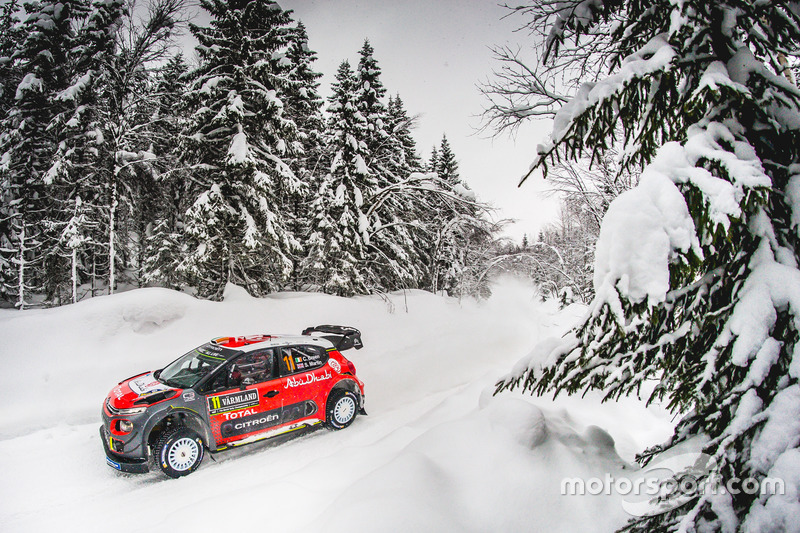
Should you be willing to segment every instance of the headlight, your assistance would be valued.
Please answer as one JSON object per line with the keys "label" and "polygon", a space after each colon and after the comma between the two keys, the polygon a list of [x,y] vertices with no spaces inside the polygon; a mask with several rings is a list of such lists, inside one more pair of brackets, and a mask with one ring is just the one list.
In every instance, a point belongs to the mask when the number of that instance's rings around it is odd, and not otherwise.
{"label": "headlight", "polygon": [[143,413],[147,410],[147,406],[137,407],[133,408],[121,409],[116,410],[118,414],[123,415],[135,415]]}
{"label": "headlight", "polygon": [[118,428],[119,426],[119,431],[123,433],[130,433],[133,429],[133,424],[131,421],[125,420],[120,420],[119,423]]}

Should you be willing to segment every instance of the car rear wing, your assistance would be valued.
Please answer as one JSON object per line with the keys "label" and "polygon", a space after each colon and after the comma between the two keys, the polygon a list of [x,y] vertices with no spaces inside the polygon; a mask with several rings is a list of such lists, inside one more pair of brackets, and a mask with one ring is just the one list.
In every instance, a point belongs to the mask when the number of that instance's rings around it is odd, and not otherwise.
{"label": "car rear wing", "polygon": [[318,325],[320,326],[306,328],[302,333],[304,335],[315,335],[326,339],[333,343],[334,346],[337,350],[342,351],[352,348],[359,349],[363,348],[363,345],[360,331],[352,327],[331,325]]}

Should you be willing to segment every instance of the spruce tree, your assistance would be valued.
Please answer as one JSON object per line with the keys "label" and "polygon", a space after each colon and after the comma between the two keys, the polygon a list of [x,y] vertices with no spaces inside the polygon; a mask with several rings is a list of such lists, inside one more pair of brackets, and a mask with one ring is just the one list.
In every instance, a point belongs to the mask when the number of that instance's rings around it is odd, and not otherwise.
{"label": "spruce tree", "polygon": [[243,285],[255,296],[286,287],[300,243],[291,230],[287,215],[296,195],[303,191],[303,184],[286,161],[297,153],[297,126],[286,113],[283,100],[288,93],[292,63],[287,56],[291,31],[291,16],[274,2],[203,0],[200,6],[212,16],[210,27],[190,26],[199,43],[197,49],[200,61],[187,96],[190,119],[185,130],[184,160],[192,167],[193,179],[202,184],[202,189],[186,215],[187,251],[181,270],[203,296],[220,298],[226,281]]}
{"label": "spruce tree", "polygon": [[21,309],[29,304],[33,293],[55,293],[55,286],[47,281],[61,276],[50,277],[46,271],[48,251],[57,248],[58,230],[45,231],[45,223],[53,214],[52,176],[48,174],[60,139],[57,132],[47,127],[63,106],[55,99],[55,95],[69,86],[69,52],[75,44],[74,20],[86,18],[87,9],[85,2],[69,2],[57,11],[55,1],[37,4],[26,4],[20,31],[21,40],[15,43],[4,63],[15,68],[17,75],[15,79],[4,80],[4,93],[8,92],[10,106],[6,109],[0,125],[0,151],[2,155],[4,182],[4,232],[2,249],[4,269],[3,274],[3,293]]}
{"label": "spruce tree", "polygon": [[[371,269],[378,277],[377,285],[383,290],[394,290],[402,288],[416,287],[421,277],[420,262],[414,252],[413,226],[417,223],[413,208],[409,204],[411,198],[402,192],[401,183],[409,176],[403,174],[410,170],[411,161],[405,161],[408,156],[402,137],[406,136],[410,124],[404,116],[405,112],[401,102],[393,104],[396,117],[392,117],[383,99],[387,92],[381,79],[381,69],[374,55],[374,49],[366,39],[359,53],[360,58],[356,71],[356,89],[357,109],[364,118],[367,126],[365,141],[368,156],[365,161],[376,185],[364,196],[368,211],[370,258]],[[394,131],[391,123],[393,119],[397,121],[394,125],[399,127]]]}
{"label": "spruce tree", "polygon": [[[15,199],[18,192],[13,189],[10,179],[10,163],[11,153],[1,148],[8,145],[8,137],[11,133],[0,129],[0,298],[7,301],[13,301],[15,292],[19,289],[17,282],[18,269],[14,263],[15,257],[15,233],[14,229],[17,212]],[[13,0],[0,7],[0,124],[8,124],[6,117],[14,104],[16,90],[21,80],[21,74],[18,62],[12,58],[17,44],[22,38],[16,14],[19,7],[17,0]]]}
{"label": "spruce tree", "polygon": [[195,192],[194,182],[190,180],[188,174],[180,165],[180,135],[185,123],[183,104],[188,67],[181,53],[173,57],[158,71],[151,96],[155,102],[150,130],[151,137],[157,146],[161,167],[147,200],[147,212],[143,219],[146,239],[143,247],[142,278],[145,283],[179,289],[182,281],[177,269],[182,259],[181,250],[181,237],[184,225],[184,215],[190,206],[189,202]]}
{"label": "spruce tree", "polygon": [[452,185],[459,184],[461,181],[459,176],[458,165],[454,154],[445,134],[443,135],[438,154],[436,172],[440,179]]}
{"label": "spruce tree", "polygon": [[[286,55],[291,64],[284,101],[286,115],[294,121],[298,129],[298,138],[295,155],[287,160],[294,173],[308,188],[308,194],[295,195],[293,205],[289,206],[288,221],[292,233],[303,240],[311,232],[311,222],[316,213],[312,211],[311,201],[316,180],[325,172],[325,118],[322,111],[324,102],[319,93],[319,79],[323,76],[312,68],[318,54],[309,47],[307,31],[303,23],[299,21],[289,34],[290,42]],[[302,273],[296,270],[299,262],[295,261],[296,272],[292,275],[295,289],[300,287]],[[303,241],[304,250],[308,250],[308,243]]]}
{"label": "spruce tree", "polygon": [[[181,68],[170,58],[171,36],[184,24],[184,0],[150,0],[146,12],[132,3],[122,20],[116,34],[117,47],[112,57],[100,64],[105,66],[105,92],[102,113],[103,131],[105,137],[98,170],[107,186],[104,203],[108,213],[105,245],[109,266],[109,289],[112,293],[117,282],[139,287],[144,281],[144,263],[151,258],[148,248],[158,206],[169,194],[167,177],[174,178],[177,162],[174,153],[179,129],[165,126],[169,116],[174,118],[180,106],[165,107],[162,101],[163,91],[161,73],[164,69]],[[173,105],[181,100],[173,98]]]}
{"label": "spruce tree", "polygon": [[387,109],[387,128],[391,145],[388,165],[393,173],[404,179],[414,172],[419,172],[423,171],[423,165],[417,150],[415,140],[411,134],[411,130],[415,119],[409,117],[399,93],[389,99]]}
{"label": "spruce tree", "polygon": [[[56,95],[56,99],[64,103],[64,108],[54,118],[51,126],[59,130],[62,135],[50,172],[58,199],[55,209],[59,214],[60,228],[66,222],[68,233],[62,232],[58,254],[63,258],[61,263],[69,268],[68,280],[60,280],[60,293],[71,294],[71,299],[76,300],[75,286],[91,278],[93,289],[98,282],[97,275],[102,275],[110,293],[114,291],[118,269],[124,259],[118,254],[117,231],[119,224],[117,210],[120,204],[118,169],[121,165],[111,117],[114,113],[111,77],[117,49],[115,35],[124,12],[122,0],[100,3],[92,3],[90,11],[75,40],[80,44],[74,48],[70,76],[70,86]],[[76,230],[82,237],[78,239],[66,236]]]}
{"label": "spruce tree", "polygon": [[315,183],[311,208],[312,226],[307,241],[307,252],[301,268],[307,288],[342,295],[364,294],[374,289],[376,281],[367,263],[367,245],[369,226],[365,213],[364,199],[365,193],[376,189],[376,183],[365,162],[368,155],[367,142],[368,123],[357,107],[356,78],[348,62],[344,61],[339,66],[329,102],[328,145],[330,151],[329,168]]}
{"label": "spruce tree", "polygon": [[483,249],[493,233],[490,225],[486,219],[488,207],[478,202],[476,196],[460,178],[457,160],[444,133],[438,149],[434,151],[435,157],[434,165],[438,188],[444,193],[433,205],[428,221],[430,232],[433,236],[427,268],[430,287],[434,292],[443,291],[454,296],[461,296],[465,285],[471,287],[473,283],[468,278],[478,276],[474,271],[476,251]]}
{"label": "spruce tree", "polygon": [[[85,169],[90,169],[104,138],[96,122],[97,87],[103,71],[95,65],[113,50],[113,31],[122,11],[121,2],[92,3],[87,0],[72,0],[60,2],[47,1],[25,4],[25,15],[10,60],[19,75],[19,83],[15,89],[13,100],[0,125],[3,134],[0,143],[6,187],[5,225],[2,251],[4,264],[13,264],[15,268],[3,270],[4,293],[16,299],[17,306],[25,307],[28,297],[36,293],[43,295],[46,301],[56,304],[69,297],[70,264],[73,252],[62,247],[64,229],[73,216],[79,197],[84,209],[93,209],[96,204],[86,201],[96,181],[84,175]],[[97,226],[91,223],[85,228],[87,232]]]}
{"label": "spruce tree", "polygon": [[546,32],[546,60],[574,64],[594,51],[608,70],[581,89],[557,114],[551,142],[540,147],[536,166],[543,167],[561,157],[602,156],[621,134],[626,144],[622,167],[644,167],[639,185],[613,201],[602,224],[595,263],[595,296],[588,318],[541,362],[533,361],[498,384],[498,390],[520,386],[537,394],[602,390],[608,400],[639,392],[647,380],[656,380],[648,401],[662,401],[681,418],[671,439],[639,456],[644,464],[655,454],[697,437],[712,460],[711,477],[723,480],[779,478],[786,482],[786,493],[708,491],[677,502],[664,513],[631,520],[626,531],[785,531],[797,528],[800,421],[800,284],[798,236],[800,145],[800,91],[784,77],[779,54],[795,59],[800,43],[800,10],[795,3],[687,0],[683,2],[626,0],[601,3],[580,0],[565,7],[542,2],[515,8],[533,17],[528,27]]}
{"label": "spruce tree", "polygon": [[388,149],[386,145],[389,135],[387,128],[387,110],[383,100],[386,94],[386,90],[380,77],[381,69],[374,55],[374,49],[367,38],[359,52],[359,60],[356,70],[356,90],[358,111],[362,114],[368,126],[367,139],[367,146],[370,153],[375,157],[379,157],[381,151]]}
{"label": "spruce tree", "polygon": [[425,168],[426,172],[433,173],[438,173],[439,156],[437,147],[433,146],[431,150],[431,155],[429,159],[426,163],[426,167]]}
{"label": "spruce tree", "polygon": [[290,41],[286,56],[291,65],[288,74],[289,83],[287,85],[284,100],[287,116],[294,121],[298,129],[298,141],[300,145],[297,150],[298,154],[293,165],[297,174],[308,178],[319,166],[325,126],[325,121],[322,111],[324,102],[319,92],[321,74],[313,69],[313,64],[317,59],[317,53],[309,48],[307,31],[303,23],[299,20],[289,35]]}

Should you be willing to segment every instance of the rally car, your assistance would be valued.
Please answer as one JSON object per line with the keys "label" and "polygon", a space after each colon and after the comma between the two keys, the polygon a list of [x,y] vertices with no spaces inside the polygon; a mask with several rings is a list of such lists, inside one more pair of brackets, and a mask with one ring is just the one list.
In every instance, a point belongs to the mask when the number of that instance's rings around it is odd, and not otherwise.
{"label": "rally car", "polygon": [[351,348],[363,348],[360,331],[350,327],[324,325],[305,329],[302,335],[260,335],[216,338],[182,356],[162,369],[137,375],[121,382],[111,390],[103,405],[101,435],[108,465],[123,472],[147,473],[154,464],[170,478],[186,475],[200,467],[205,451],[215,452],[320,425],[336,430],[350,426],[358,413],[364,414],[364,384],[358,379],[354,365],[340,353]]}

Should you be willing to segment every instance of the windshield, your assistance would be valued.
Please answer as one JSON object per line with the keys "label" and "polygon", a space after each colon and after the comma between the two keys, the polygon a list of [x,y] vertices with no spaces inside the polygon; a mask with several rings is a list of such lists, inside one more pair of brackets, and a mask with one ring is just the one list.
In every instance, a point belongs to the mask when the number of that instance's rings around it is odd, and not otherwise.
{"label": "windshield", "polygon": [[204,377],[209,374],[233,356],[239,353],[239,351],[222,347],[212,343],[208,343],[189,352],[166,367],[158,376],[159,381],[170,386],[181,388],[191,388]]}

